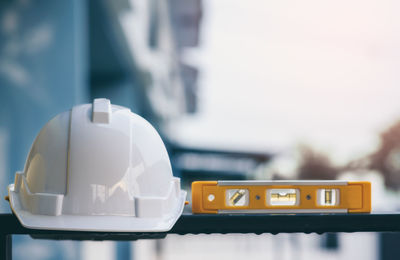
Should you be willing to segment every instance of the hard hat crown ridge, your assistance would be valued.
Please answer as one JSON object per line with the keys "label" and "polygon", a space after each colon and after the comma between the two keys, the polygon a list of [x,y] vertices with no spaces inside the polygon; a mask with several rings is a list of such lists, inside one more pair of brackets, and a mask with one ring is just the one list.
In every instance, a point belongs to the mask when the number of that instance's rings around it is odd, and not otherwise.
{"label": "hard hat crown ridge", "polygon": [[23,171],[16,174],[15,183],[9,186],[10,204],[14,212],[25,227],[72,230],[135,231],[168,231],[182,213],[186,192],[181,190],[179,178],[173,177],[169,157],[164,145],[156,130],[144,119],[126,108],[113,105],[106,99],[95,99],[93,103],[76,106],[69,111],[60,114],[48,122],[39,133],[33,144]]}

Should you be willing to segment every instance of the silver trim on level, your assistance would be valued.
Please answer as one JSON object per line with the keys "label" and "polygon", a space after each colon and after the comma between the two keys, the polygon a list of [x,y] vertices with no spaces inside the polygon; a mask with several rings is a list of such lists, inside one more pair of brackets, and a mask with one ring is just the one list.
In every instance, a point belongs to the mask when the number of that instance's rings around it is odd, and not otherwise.
{"label": "silver trim on level", "polygon": [[242,210],[218,210],[218,213],[223,213],[221,214],[228,213],[285,213],[283,214],[292,213],[348,213],[348,209],[258,209],[252,210],[244,209]]}
{"label": "silver trim on level", "polygon": [[348,185],[348,181],[340,181],[336,180],[326,181],[315,180],[293,181],[283,181],[279,180],[275,181],[265,181],[256,180],[252,181],[218,181],[218,185],[222,186],[226,186],[247,185],[293,185],[304,186],[325,185]]}

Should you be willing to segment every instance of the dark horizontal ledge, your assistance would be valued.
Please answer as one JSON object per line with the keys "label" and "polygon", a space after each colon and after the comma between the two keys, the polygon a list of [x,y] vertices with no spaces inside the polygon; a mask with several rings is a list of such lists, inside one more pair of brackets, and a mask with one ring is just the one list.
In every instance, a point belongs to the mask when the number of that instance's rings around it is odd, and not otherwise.
{"label": "dark horizontal ledge", "polygon": [[183,214],[172,229],[167,232],[111,232],[65,231],[30,229],[23,227],[13,214],[0,214],[0,224],[1,222],[0,234],[3,235],[23,234],[30,235],[35,238],[71,240],[131,240],[144,239],[163,238],[168,234],[205,234],[252,233],[256,234],[269,233],[273,234],[284,233],[316,233],[321,234],[327,232],[400,232],[400,213],[396,212],[388,213],[354,214],[240,214],[218,215],[207,214],[203,215]]}

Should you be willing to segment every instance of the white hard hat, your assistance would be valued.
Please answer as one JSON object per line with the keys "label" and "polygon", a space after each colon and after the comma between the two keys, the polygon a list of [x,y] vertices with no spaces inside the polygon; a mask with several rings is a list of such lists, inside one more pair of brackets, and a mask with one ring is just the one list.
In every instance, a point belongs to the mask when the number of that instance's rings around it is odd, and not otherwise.
{"label": "white hard hat", "polygon": [[72,110],[59,114],[43,127],[32,146],[23,172],[16,172],[15,182],[8,187],[11,208],[24,227],[43,229],[94,231],[139,232],[166,231],[170,229],[182,213],[185,202],[186,192],[180,189],[180,178],[173,177],[169,158],[163,142],[155,129],[143,118],[133,113],[128,108],[112,105],[108,99],[95,99],[93,103],[73,107]]}

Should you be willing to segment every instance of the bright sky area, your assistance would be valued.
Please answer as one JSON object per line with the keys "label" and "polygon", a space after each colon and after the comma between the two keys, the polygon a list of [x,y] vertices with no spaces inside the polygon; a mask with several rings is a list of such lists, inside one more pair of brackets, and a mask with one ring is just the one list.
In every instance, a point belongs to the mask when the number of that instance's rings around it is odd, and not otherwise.
{"label": "bright sky area", "polygon": [[398,13],[400,2],[393,0],[348,0],[330,1],[308,0],[297,1],[225,0],[205,0],[200,48],[186,51],[186,61],[200,67],[200,112],[173,124],[180,141],[191,145],[250,150],[282,151],[291,149],[302,142],[329,154],[335,162],[342,163],[373,151],[379,143],[378,134],[400,117],[400,20]]}

